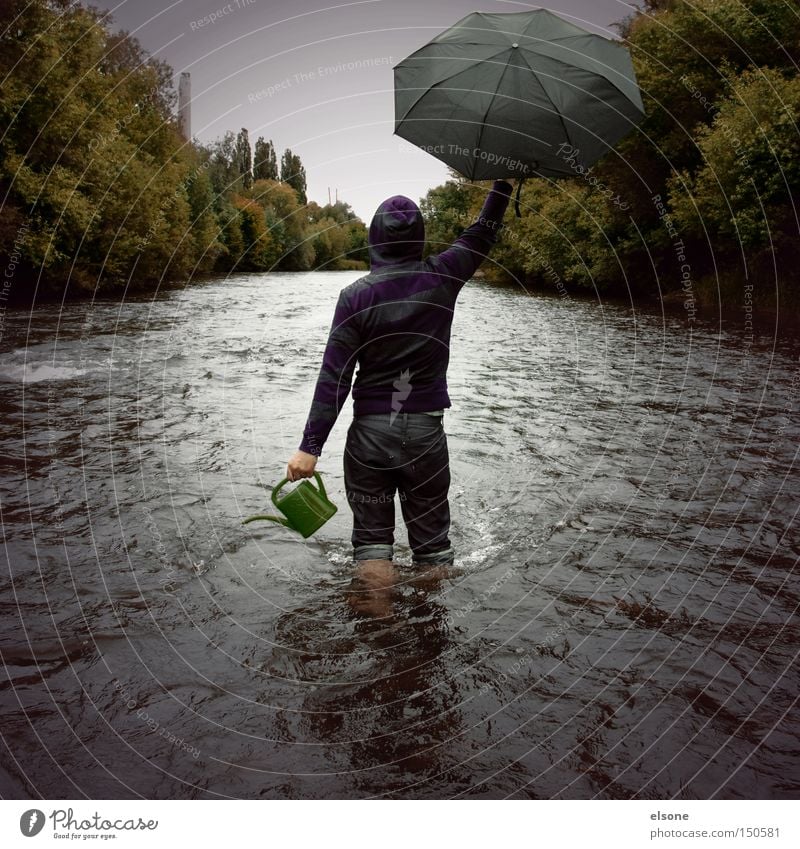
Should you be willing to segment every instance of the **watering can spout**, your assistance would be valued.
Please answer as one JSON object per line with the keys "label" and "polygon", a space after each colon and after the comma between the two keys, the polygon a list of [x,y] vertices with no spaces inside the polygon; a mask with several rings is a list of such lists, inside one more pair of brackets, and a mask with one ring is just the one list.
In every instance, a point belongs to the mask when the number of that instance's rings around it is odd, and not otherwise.
{"label": "watering can spout", "polygon": [[262,520],[273,521],[281,524],[287,527],[292,527],[287,519],[279,516],[263,515],[254,515],[242,521],[242,525],[258,520]]}
{"label": "watering can spout", "polygon": [[280,490],[289,482],[285,477],[273,490],[271,497],[273,504],[284,516],[257,515],[250,517],[241,523],[245,524],[258,520],[276,521],[307,538],[322,526],[338,509],[329,500],[319,473],[315,472],[316,488],[308,481],[303,481],[291,492],[279,497]]}

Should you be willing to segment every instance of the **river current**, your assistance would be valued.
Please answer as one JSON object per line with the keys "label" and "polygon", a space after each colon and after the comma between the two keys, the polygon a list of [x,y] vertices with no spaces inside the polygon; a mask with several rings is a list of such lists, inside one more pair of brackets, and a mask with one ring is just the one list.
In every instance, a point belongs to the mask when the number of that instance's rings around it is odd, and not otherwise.
{"label": "river current", "polygon": [[445,414],[452,468],[451,507],[458,570],[449,579],[423,581],[414,573],[398,508],[399,586],[375,599],[354,585],[341,458],[351,403],[338,420],[318,466],[340,511],[310,540],[272,523],[240,524],[244,517],[263,510],[301,436],[338,290],[358,272],[235,275],[151,296],[6,311],[1,347],[3,568],[0,577],[1,796],[8,798],[783,798],[800,796],[798,446],[800,442],[800,340],[761,324],[751,337],[737,318],[717,321],[614,303],[539,296],[474,280],[461,293],[453,328],[449,384],[454,406]]}

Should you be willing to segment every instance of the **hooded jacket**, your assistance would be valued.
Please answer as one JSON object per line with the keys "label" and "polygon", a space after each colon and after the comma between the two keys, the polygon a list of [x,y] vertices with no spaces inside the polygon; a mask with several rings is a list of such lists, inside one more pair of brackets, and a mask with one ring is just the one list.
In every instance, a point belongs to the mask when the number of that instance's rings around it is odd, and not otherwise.
{"label": "hooded jacket", "polygon": [[371,272],[340,291],[300,450],[319,456],[350,390],[355,366],[359,367],[353,387],[354,414],[434,411],[451,406],[446,379],[453,312],[458,294],[483,261],[497,239],[512,188],[506,181],[496,181],[477,219],[445,252],[422,259],[425,240],[424,221],[419,207],[409,198],[399,195],[385,200],[377,209],[367,234]]}

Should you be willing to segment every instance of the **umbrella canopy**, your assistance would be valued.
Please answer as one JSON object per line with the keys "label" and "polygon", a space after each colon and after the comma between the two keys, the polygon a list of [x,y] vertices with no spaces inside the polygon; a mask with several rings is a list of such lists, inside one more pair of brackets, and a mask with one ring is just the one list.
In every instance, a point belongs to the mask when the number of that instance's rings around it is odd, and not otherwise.
{"label": "umbrella canopy", "polygon": [[395,95],[395,133],[429,152],[471,180],[571,176],[594,163],[641,120],[645,112],[628,50],[621,44],[586,31],[546,10],[514,13],[471,13],[394,67]]}

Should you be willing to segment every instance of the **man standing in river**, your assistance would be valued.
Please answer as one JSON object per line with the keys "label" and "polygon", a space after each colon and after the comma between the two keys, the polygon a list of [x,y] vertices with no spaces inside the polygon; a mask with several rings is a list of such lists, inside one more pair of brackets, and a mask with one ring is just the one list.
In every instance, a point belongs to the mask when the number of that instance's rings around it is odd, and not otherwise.
{"label": "man standing in river", "polygon": [[423,217],[417,205],[405,196],[394,196],[381,203],[371,222],[368,240],[371,272],[341,290],[300,448],[289,460],[286,475],[291,481],[312,476],[326,439],[350,391],[355,364],[360,365],[353,389],[354,419],[348,431],[344,459],[345,490],[353,515],[353,557],[362,568],[392,564],[395,522],[394,497],[398,493],[415,565],[428,567],[452,565],[455,555],[449,539],[450,519],[448,497],[450,475],[447,442],[443,426],[444,409],[451,406],[446,379],[453,312],[460,289],[471,278],[497,239],[512,188],[507,181],[494,182],[477,220],[445,252],[422,259],[425,237]]}

